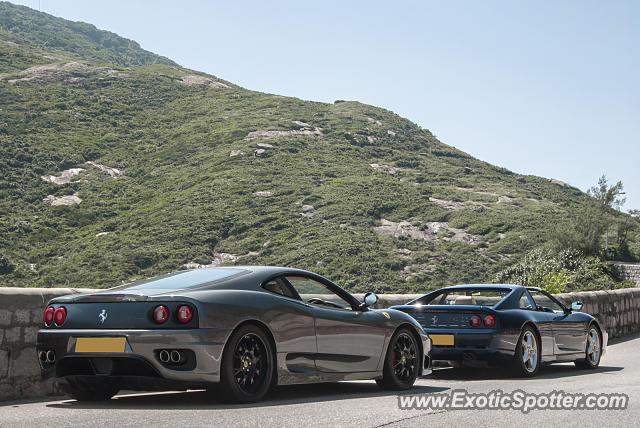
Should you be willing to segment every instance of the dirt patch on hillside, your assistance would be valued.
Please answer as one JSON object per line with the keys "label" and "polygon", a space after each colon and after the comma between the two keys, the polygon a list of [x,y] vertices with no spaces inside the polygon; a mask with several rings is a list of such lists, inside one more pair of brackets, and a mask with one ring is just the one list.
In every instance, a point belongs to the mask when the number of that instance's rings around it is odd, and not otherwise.
{"label": "dirt patch on hillside", "polygon": [[478,191],[472,188],[458,187],[457,186],[457,190],[478,194],[485,195],[493,196],[497,197],[499,196],[497,193],[484,191]]}
{"label": "dirt patch on hillside", "polygon": [[265,138],[274,138],[299,135],[315,138],[323,138],[322,128],[317,127],[313,127],[304,122],[298,121],[294,121],[292,122],[300,127],[300,129],[294,130],[260,130],[249,132],[243,140],[249,140]]}
{"label": "dirt patch on hillside", "polygon": [[429,197],[429,201],[430,201],[446,209],[451,210],[459,210],[465,208],[465,204],[464,202],[452,201],[443,200],[431,197]]}
{"label": "dirt patch on hillside", "polygon": [[78,197],[78,193],[74,193],[73,195],[69,195],[65,196],[57,197],[50,195],[43,199],[44,202],[48,202],[53,206],[68,206],[81,203],[82,199]]}
{"label": "dirt patch on hillside", "polygon": [[472,188],[457,187],[457,190],[463,191],[471,193],[483,195],[492,196],[497,198],[497,203],[508,203],[512,202],[515,198],[503,195],[499,195],[498,193],[485,191],[479,191]]}
{"label": "dirt patch on hillside", "polygon": [[121,74],[118,71],[79,62],[70,62],[63,64],[50,64],[31,67],[26,69],[19,73],[21,77],[14,79],[8,80],[9,84],[22,81],[33,81],[43,83],[76,83],[84,81],[91,76],[100,72],[115,75]]}
{"label": "dirt patch on hillside", "polygon": [[579,190],[575,187],[565,182],[555,179],[549,179],[549,182],[553,184],[557,185],[563,188]]}
{"label": "dirt patch on hillside", "polygon": [[119,169],[110,167],[100,164],[96,163],[92,161],[87,161],[86,164],[93,166],[110,175],[110,176],[115,178],[117,176],[121,175],[122,173]]}
{"label": "dirt patch on hillside", "polygon": [[399,254],[400,257],[405,258],[410,258],[412,251],[406,248],[398,248],[400,249],[395,249],[394,251]]}
{"label": "dirt patch on hillside", "polygon": [[221,82],[215,81],[212,79],[203,76],[195,75],[188,75],[182,77],[180,81],[182,83],[190,86],[193,85],[202,85],[207,86],[213,88],[230,88],[229,86]]}
{"label": "dirt patch on hillside", "polygon": [[183,265],[184,268],[191,269],[206,268],[217,267],[221,266],[224,262],[234,262],[241,258],[251,256],[256,256],[260,253],[251,251],[249,253],[242,255],[233,254],[229,253],[214,253],[214,257],[210,264],[202,264],[194,262],[190,262]]}
{"label": "dirt patch on hillside", "polygon": [[400,168],[382,164],[377,164],[373,163],[375,164],[369,164],[369,166],[381,172],[383,172],[389,174],[394,175],[402,169]]}
{"label": "dirt patch on hillside", "polygon": [[[79,174],[80,172],[85,171],[85,168],[70,168],[70,169],[62,171],[57,175],[45,175],[40,177],[45,181],[53,183],[60,185],[67,184],[71,182],[73,177]],[[119,169],[110,167],[90,161],[85,162],[85,164],[90,165],[100,170],[105,172],[114,178],[122,174],[122,173]]]}
{"label": "dirt patch on hillside", "polygon": [[[378,233],[397,237],[405,235],[415,239],[420,239],[435,242],[440,240],[444,241],[465,242],[472,244],[480,241],[480,236],[471,234],[462,229],[454,228],[450,226],[448,222],[428,222],[422,227],[413,226],[409,221],[394,222],[385,219],[381,219],[381,225],[373,228]],[[438,236],[442,232],[444,236]]]}
{"label": "dirt patch on hillside", "polygon": [[50,182],[61,185],[69,183],[74,176],[85,170],[84,168],[70,168],[72,169],[65,170],[61,172],[58,176],[50,175],[45,175],[40,177],[45,181]]}
{"label": "dirt patch on hillside", "polygon": [[321,138],[324,136],[320,128],[316,128],[313,130],[306,129],[298,130],[283,131],[275,130],[252,131],[243,139],[248,140],[263,138],[274,138],[298,135],[306,136],[314,138]]}
{"label": "dirt patch on hillside", "polygon": [[311,217],[314,215],[315,211],[315,207],[312,205],[303,205],[302,208],[301,216],[304,217]]}

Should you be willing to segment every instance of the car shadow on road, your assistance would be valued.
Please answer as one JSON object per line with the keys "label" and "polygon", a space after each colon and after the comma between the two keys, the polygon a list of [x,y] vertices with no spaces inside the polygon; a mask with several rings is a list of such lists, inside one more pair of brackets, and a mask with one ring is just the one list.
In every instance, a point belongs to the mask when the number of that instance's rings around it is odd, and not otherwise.
{"label": "car shadow on road", "polygon": [[217,401],[215,397],[205,391],[196,391],[119,395],[108,401],[102,402],[80,402],[73,400],[48,404],[47,407],[77,409],[111,408],[122,409],[216,409],[278,406],[292,404],[389,396],[426,394],[447,391],[449,387],[415,385],[412,389],[405,391],[383,391],[373,382],[340,382],[321,384],[280,386],[274,389],[265,400],[259,403],[245,404],[225,404]]}
{"label": "car shadow on road", "polygon": [[[464,368],[445,368],[434,370],[431,376],[432,378],[442,380],[458,380],[462,381],[512,379],[515,378],[508,370],[497,368]],[[524,381],[546,379],[557,379],[603,373],[611,373],[620,371],[624,369],[623,367],[611,366],[601,366],[593,370],[579,370],[572,364],[559,364],[541,367],[539,372],[534,378],[518,378],[516,379]]]}

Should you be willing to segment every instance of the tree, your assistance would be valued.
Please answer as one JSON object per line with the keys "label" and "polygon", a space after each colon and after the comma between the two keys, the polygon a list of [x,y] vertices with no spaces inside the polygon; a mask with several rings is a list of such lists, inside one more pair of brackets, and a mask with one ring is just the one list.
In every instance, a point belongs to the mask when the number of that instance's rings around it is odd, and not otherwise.
{"label": "tree", "polygon": [[613,186],[608,186],[608,181],[605,175],[602,175],[599,179],[597,185],[590,188],[587,193],[608,207],[619,210],[626,201],[626,197],[620,197],[626,193],[623,191],[623,184],[620,180]]}
{"label": "tree", "polygon": [[640,230],[640,210],[629,210],[628,215],[623,215],[618,219],[617,226],[617,240],[620,256],[627,261],[634,261],[638,259],[637,255],[634,255],[633,247],[636,242],[638,242],[638,230]]}
{"label": "tree", "polygon": [[617,243],[620,248],[627,246],[628,244],[631,233],[637,229],[638,225],[637,221],[633,217],[624,215],[619,218],[617,222]]}
{"label": "tree", "polygon": [[572,249],[577,250],[587,256],[602,256],[602,238],[608,226],[606,215],[603,205],[592,199],[587,199],[581,210],[573,210],[570,220],[566,223],[559,225],[554,234],[554,240],[558,251]]}

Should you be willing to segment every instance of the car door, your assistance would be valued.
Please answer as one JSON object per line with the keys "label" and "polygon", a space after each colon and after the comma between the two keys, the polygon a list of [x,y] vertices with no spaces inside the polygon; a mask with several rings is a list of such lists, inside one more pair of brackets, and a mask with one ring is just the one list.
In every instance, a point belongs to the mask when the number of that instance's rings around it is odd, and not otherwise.
{"label": "car door", "polygon": [[317,346],[317,351],[315,362],[317,370],[324,372],[355,372],[376,371],[383,351],[386,330],[380,314],[372,311],[363,311],[353,307],[355,299],[347,295],[346,292],[333,284],[299,274],[284,276],[300,296],[301,300],[311,306],[315,321]]}
{"label": "car door", "polygon": [[553,319],[556,315],[538,311],[534,300],[528,291],[524,290],[519,300],[519,309],[524,310],[531,311],[532,318],[534,319],[541,337],[541,349],[543,360],[553,360],[555,352],[555,339],[553,327]]}
{"label": "car door", "polygon": [[316,370],[315,365],[315,355],[317,351],[317,345],[315,327],[315,321],[311,305],[301,301],[287,282],[283,278],[275,277],[260,285],[267,291],[283,298],[283,302],[278,314],[271,320],[270,327],[277,337],[278,343],[277,351],[280,366],[286,366],[289,371],[295,373],[303,373]]}
{"label": "car door", "polygon": [[564,306],[559,303],[556,299],[544,291],[540,290],[534,290],[530,292],[536,304],[538,311],[551,320],[555,342],[555,354],[559,356],[580,352],[583,347],[585,334],[584,329],[584,323],[577,320],[573,314],[566,312]]}

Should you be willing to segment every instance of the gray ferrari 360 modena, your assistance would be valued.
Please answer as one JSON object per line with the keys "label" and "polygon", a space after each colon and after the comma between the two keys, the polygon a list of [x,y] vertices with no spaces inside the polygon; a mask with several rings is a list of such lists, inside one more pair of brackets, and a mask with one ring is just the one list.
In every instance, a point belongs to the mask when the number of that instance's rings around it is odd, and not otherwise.
{"label": "gray ferrari 360 modena", "polygon": [[149,390],[205,388],[217,391],[222,399],[239,402],[250,402],[262,399],[273,385],[278,385],[365,379],[374,379],[383,388],[398,390],[411,388],[417,376],[429,375],[431,342],[419,323],[407,313],[391,309],[377,310],[369,308],[378,300],[374,293],[368,293],[362,302],[332,282],[316,274],[298,269],[248,266],[211,268],[182,271],[90,294],[66,296],[51,300],[45,310],[43,327],[38,333],[37,350],[43,376],[56,376],[69,395],[79,400],[107,400],[122,389]]}

